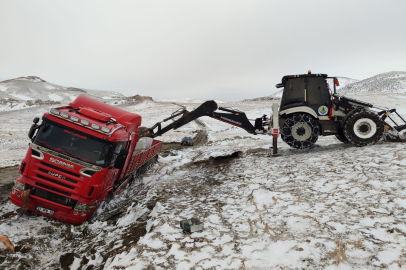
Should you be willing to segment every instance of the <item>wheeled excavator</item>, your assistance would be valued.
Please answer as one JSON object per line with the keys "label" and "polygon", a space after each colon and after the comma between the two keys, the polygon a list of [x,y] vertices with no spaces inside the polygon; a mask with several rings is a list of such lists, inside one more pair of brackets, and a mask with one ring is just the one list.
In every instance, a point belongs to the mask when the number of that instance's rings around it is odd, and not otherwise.
{"label": "wheeled excavator", "polygon": [[[312,74],[310,70],[307,74],[291,75],[284,76],[281,81],[275,87],[284,89],[278,112],[278,118],[280,133],[282,140],[294,149],[305,149],[314,145],[320,136],[335,135],[338,140],[358,146],[374,144],[383,138],[393,141],[406,139],[406,122],[396,110],[375,106],[369,103],[338,95],[335,87],[340,85],[337,77],[330,77],[326,74]],[[219,107],[214,100],[205,102],[191,112],[184,109],[177,111],[167,118],[150,128],[140,127],[140,137],[157,137],[171,130],[176,129],[202,116],[207,116],[243,129],[252,134],[272,134],[272,118],[265,115],[256,119],[253,125],[244,112],[229,108]],[[171,123],[162,128],[162,122],[180,117]],[[330,88],[327,80],[333,80],[333,92]],[[397,123],[393,114],[397,116]],[[399,124],[399,118],[403,123]]]}

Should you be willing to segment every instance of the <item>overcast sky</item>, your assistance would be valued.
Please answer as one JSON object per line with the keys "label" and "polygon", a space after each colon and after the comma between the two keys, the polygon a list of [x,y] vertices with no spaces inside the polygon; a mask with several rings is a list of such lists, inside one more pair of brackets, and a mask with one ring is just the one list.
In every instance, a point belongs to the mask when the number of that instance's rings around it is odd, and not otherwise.
{"label": "overcast sky", "polygon": [[275,86],[285,74],[305,74],[309,68],[315,73],[326,73],[332,76],[344,76],[361,80],[387,71],[406,71],[406,1],[398,0],[375,1],[347,0],[294,1],[280,0],[257,1],[253,0],[203,1],[192,0],[96,1],[38,1],[0,0],[0,81],[22,76],[35,75],[58,85],[91,89],[119,91],[127,96],[138,94],[151,96],[155,99],[188,97],[203,99],[220,99],[232,101],[269,95],[276,91]]}

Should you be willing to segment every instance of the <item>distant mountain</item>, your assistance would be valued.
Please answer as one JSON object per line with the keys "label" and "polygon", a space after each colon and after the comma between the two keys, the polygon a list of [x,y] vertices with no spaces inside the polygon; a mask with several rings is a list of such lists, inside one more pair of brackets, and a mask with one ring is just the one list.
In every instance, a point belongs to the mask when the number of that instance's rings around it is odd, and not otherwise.
{"label": "distant mountain", "polygon": [[0,82],[0,111],[3,111],[19,109],[35,106],[60,104],[64,105],[69,103],[81,94],[85,94],[90,97],[112,105],[118,105],[126,103],[142,102],[144,100],[151,99],[149,96],[144,99],[140,96],[136,96],[127,98],[122,94],[118,92],[110,91],[91,90],[72,87],[65,87],[50,83],[36,76],[29,76],[27,77],[20,77],[15,79],[7,80]]}
{"label": "distant mountain", "polygon": [[402,71],[394,71],[390,72],[379,74],[370,78],[346,85],[345,87],[340,88],[340,93],[342,94],[354,92],[377,92],[400,93],[406,93],[406,72]]}
{"label": "distant mountain", "polygon": [[[337,93],[341,89],[359,81],[359,80],[346,77],[337,77],[338,80],[340,85],[336,87]],[[334,91],[333,79],[329,79],[328,82],[329,85],[331,90]]]}

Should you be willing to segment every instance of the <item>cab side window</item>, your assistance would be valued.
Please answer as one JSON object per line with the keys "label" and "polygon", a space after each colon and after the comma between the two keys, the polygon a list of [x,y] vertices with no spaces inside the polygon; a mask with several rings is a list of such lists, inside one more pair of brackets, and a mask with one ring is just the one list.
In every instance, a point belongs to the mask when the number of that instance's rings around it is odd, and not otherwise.
{"label": "cab side window", "polygon": [[110,164],[113,164],[115,161],[117,157],[120,153],[121,149],[126,149],[127,143],[128,142],[118,142],[116,143],[115,143],[113,152],[110,162]]}

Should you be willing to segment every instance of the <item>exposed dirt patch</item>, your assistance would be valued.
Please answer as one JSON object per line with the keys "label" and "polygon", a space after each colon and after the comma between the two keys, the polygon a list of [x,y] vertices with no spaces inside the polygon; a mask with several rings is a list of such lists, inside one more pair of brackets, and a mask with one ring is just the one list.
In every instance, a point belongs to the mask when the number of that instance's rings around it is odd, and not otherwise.
{"label": "exposed dirt patch", "polygon": [[8,200],[13,185],[13,181],[19,176],[19,166],[11,166],[13,167],[0,168],[0,202],[4,202]]}
{"label": "exposed dirt patch", "polygon": [[76,256],[78,259],[80,256],[74,253],[64,253],[60,258],[60,264],[62,269],[65,270],[69,270]]}
{"label": "exposed dirt patch", "polygon": [[207,143],[208,139],[207,131],[205,130],[200,130],[196,132],[198,133],[193,137],[194,146],[184,146],[179,142],[164,142],[162,146],[161,155],[161,156],[165,157],[171,154],[171,150],[180,150],[184,148],[192,147],[196,148]]}

